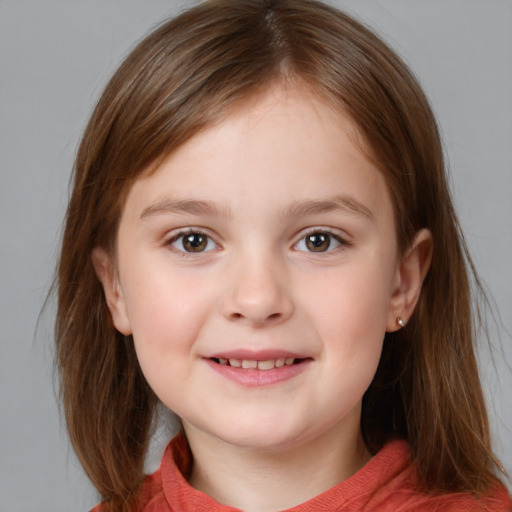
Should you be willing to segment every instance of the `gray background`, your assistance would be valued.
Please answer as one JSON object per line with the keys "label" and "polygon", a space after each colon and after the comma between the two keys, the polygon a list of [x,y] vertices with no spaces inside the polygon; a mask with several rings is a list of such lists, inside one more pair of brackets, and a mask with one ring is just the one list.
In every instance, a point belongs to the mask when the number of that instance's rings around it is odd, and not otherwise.
{"label": "gray background", "polygon": [[[69,174],[77,141],[92,107],[108,77],[133,43],[157,22],[193,2],[164,0],[0,0],[0,512],[35,512],[86,511],[98,500],[71,451],[57,408],[52,381],[51,310],[42,317],[36,333],[36,320],[51,282],[67,195]],[[512,6],[511,0],[388,0],[384,1],[342,0],[333,3],[357,15],[382,34],[416,71],[432,102],[440,122],[451,167],[453,189],[467,239],[481,273],[499,308],[505,328],[512,333],[512,274],[511,270],[512,236]],[[486,350],[481,355],[484,385],[490,400],[490,411],[497,452],[512,472],[512,412],[511,404],[512,374],[499,347],[498,336],[494,336],[498,378]],[[512,359],[511,337],[502,331],[501,342],[509,363]],[[156,443],[149,466],[154,466],[159,457],[161,443]]]}

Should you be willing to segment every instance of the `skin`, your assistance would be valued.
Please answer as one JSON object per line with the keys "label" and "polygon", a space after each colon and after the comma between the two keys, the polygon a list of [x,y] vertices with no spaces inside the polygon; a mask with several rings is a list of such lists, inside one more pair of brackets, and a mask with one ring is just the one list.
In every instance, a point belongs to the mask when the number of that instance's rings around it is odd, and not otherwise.
{"label": "skin", "polygon": [[[370,459],[360,434],[361,400],[377,369],[385,332],[398,329],[397,316],[407,320],[414,309],[430,259],[431,236],[427,231],[418,232],[415,243],[403,257],[398,254],[392,203],[383,176],[359,149],[357,132],[350,120],[298,84],[275,85],[237,106],[225,119],[192,138],[163,162],[157,170],[138,179],[129,192],[119,225],[116,261],[98,247],[92,256],[117,330],[133,336],[138,358],[147,380],[161,401],[181,418],[195,460],[189,482],[218,501],[251,512],[279,510],[306,501],[352,475]],[[253,352],[278,349],[305,357],[302,372],[271,385],[245,386],[214,370],[211,355],[242,349]],[[189,253],[190,245],[183,245],[184,235],[203,234],[204,250]],[[312,251],[307,236],[330,242],[326,250]]]}

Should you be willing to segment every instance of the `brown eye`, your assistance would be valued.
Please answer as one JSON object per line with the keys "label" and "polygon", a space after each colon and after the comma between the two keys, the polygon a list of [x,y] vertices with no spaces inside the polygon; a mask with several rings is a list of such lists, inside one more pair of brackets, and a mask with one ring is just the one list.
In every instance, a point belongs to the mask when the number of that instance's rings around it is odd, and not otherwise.
{"label": "brown eye", "polygon": [[331,252],[343,246],[349,246],[350,244],[339,236],[327,231],[320,231],[310,231],[310,233],[304,236],[293,246],[295,250],[308,253],[326,253]]}
{"label": "brown eye", "polygon": [[314,233],[305,237],[305,243],[308,250],[312,252],[324,252],[328,250],[330,246],[331,242],[331,236],[325,233]]}
{"label": "brown eye", "polygon": [[185,251],[190,252],[199,252],[203,251],[206,247],[207,243],[207,237],[201,234],[197,233],[192,233],[183,237],[182,245]]}
{"label": "brown eye", "polygon": [[197,253],[206,252],[214,249],[217,247],[215,243],[211,238],[204,234],[199,232],[188,232],[183,234],[179,234],[170,241],[170,245],[180,252],[191,253]]}

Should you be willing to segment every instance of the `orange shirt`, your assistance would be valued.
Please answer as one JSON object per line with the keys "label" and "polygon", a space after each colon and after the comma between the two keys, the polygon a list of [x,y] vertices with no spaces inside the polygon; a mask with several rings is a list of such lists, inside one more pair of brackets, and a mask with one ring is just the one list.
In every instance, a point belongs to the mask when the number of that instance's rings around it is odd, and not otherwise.
{"label": "orange shirt", "polygon": [[[415,490],[415,472],[409,461],[409,448],[406,442],[397,440],[388,444],[359,471],[351,477],[318,496],[304,503],[289,509],[286,512],[429,512],[511,512],[512,503],[504,486],[497,483],[486,496],[478,500],[468,494],[460,493],[436,496],[427,496]],[[141,509],[133,512],[240,512],[239,509],[219,504],[207,495],[191,487],[184,476],[188,474],[191,466],[191,457],[185,437],[181,433],[170,442],[165,451],[160,469],[152,475],[147,477],[141,491]],[[90,512],[102,512],[103,507],[99,505]]]}

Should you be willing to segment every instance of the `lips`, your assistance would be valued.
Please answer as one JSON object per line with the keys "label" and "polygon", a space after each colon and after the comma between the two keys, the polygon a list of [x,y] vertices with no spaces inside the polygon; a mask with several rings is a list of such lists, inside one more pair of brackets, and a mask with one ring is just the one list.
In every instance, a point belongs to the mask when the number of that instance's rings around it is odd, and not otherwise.
{"label": "lips", "polygon": [[294,364],[297,359],[292,357],[287,358],[282,358],[262,360],[251,359],[221,358],[212,358],[213,361],[219,364],[236,368],[249,369],[256,369],[266,371],[285,366],[290,366]]}
{"label": "lips", "polygon": [[229,366],[235,368],[250,369],[269,370],[293,365],[305,359],[310,359],[307,355],[303,354],[295,353],[289,351],[270,349],[272,350],[262,350],[256,351],[239,349],[220,353],[213,354],[207,358],[223,366]]}
{"label": "lips", "polygon": [[288,351],[273,350],[257,351],[238,350],[214,354],[205,359],[211,368],[226,378],[244,386],[264,386],[273,385],[290,379],[300,374],[313,362],[312,358],[302,354],[293,353]]}

